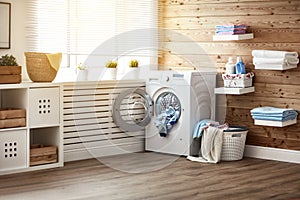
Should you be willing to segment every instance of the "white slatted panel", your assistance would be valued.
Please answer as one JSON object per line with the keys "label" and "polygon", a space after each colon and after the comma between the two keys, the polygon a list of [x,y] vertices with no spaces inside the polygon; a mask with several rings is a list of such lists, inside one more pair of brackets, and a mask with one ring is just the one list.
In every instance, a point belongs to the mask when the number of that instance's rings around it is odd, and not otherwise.
{"label": "white slatted panel", "polygon": [[[141,88],[145,88],[145,83],[136,81],[115,82],[111,81],[100,84],[95,83],[97,82],[77,84],[68,83],[64,84],[63,95],[63,101],[64,141],[64,149],[65,161],[78,160],[96,157],[126,153],[144,151],[144,131],[126,133],[117,127],[113,121],[112,114],[112,108],[114,101],[118,94],[124,90],[137,87]],[[143,118],[144,110],[142,106],[140,107],[135,106],[130,112],[136,119]],[[125,116],[128,115],[128,104],[121,106],[121,114]],[[129,104],[134,102],[128,101]]]}

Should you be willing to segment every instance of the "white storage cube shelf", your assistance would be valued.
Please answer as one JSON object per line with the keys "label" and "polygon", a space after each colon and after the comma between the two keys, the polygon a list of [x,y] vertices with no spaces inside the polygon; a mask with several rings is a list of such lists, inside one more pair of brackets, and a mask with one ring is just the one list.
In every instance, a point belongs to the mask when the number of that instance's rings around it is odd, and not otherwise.
{"label": "white storage cube shelf", "polygon": [[0,171],[13,170],[20,169],[28,167],[27,161],[28,157],[27,151],[28,147],[27,137],[27,133],[26,129],[24,130],[19,130],[1,131],[0,134]]}
{"label": "white storage cube shelf", "polygon": [[[0,129],[0,175],[5,174],[9,174],[18,172],[22,172],[63,166],[63,147],[62,124],[60,121],[62,119],[60,109],[62,103],[60,94],[61,86],[57,84],[49,83],[22,83],[18,84],[10,84],[0,85],[0,108],[21,108],[26,110],[26,127],[18,127],[4,128]],[[30,166],[30,144],[55,145],[58,149],[58,162],[33,166]]]}
{"label": "white storage cube shelf", "polygon": [[29,92],[29,126],[32,128],[36,127],[53,126],[59,125],[59,117],[60,103],[59,105],[60,97],[60,91],[58,87],[56,88],[38,88],[30,89]]}

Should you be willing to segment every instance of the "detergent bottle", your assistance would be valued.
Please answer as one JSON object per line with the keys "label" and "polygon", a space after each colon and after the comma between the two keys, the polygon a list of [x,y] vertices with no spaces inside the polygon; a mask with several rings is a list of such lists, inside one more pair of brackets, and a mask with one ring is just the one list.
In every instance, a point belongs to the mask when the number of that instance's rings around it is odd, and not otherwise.
{"label": "detergent bottle", "polygon": [[233,60],[233,57],[229,57],[228,60],[228,61],[225,66],[226,70],[226,74],[235,74],[235,64]]}
{"label": "detergent bottle", "polygon": [[237,58],[237,62],[235,66],[235,70],[236,74],[246,74],[245,68],[245,64],[243,62],[241,57],[239,55]]}

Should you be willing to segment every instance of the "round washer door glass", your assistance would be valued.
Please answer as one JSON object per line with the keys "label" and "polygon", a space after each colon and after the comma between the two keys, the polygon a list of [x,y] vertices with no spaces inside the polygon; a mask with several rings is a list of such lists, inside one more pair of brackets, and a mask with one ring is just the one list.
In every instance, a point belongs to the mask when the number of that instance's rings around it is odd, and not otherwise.
{"label": "round washer door glass", "polygon": [[181,104],[179,99],[174,93],[170,92],[163,92],[157,97],[155,105],[155,111],[157,116],[161,114],[166,112],[167,110],[171,108],[175,110],[178,114],[178,119],[180,118],[181,112]]}
{"label": "round washer door glass", "polygon": [[145,126],[146,126],[150,123],[153,111],[152,101],[149,95],[143,89],[130,89],[122,91],[116,98],[113,105],[113,119],[116,125],[121,129],[128,132],[133,132],[143,130]]}

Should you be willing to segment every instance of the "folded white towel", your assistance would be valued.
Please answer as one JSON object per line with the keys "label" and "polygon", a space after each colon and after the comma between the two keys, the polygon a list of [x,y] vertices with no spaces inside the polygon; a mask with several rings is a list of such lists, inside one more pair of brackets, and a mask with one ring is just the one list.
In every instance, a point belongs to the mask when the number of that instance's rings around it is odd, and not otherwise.
{"label": "folded white towel", "polygon": [[296,52],[281,51],[269,50],[254,50],[252,51],[252,55],[253,57],[264,58],[279,58],[294,57],[298,57],[298,53]]}
{"label": "folded white towel", "polygon": [[279,58],[262,58],[254,57],[253,59],[253,63],[254,65],[261,64],[282,64],[293,65],[297,65],[299,63],[299,59],[295,57]]}

